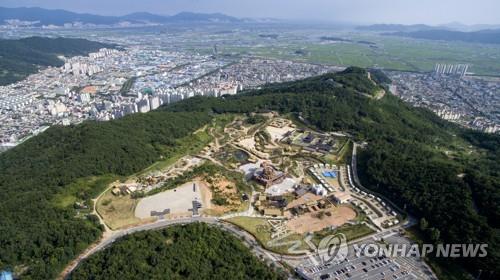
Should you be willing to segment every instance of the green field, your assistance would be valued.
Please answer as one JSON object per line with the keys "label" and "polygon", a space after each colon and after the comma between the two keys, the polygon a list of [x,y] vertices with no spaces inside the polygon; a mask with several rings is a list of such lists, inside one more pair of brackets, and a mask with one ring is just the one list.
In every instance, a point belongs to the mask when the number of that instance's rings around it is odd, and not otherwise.
{"label": "green field", "polygon": [[[288,59],[305,62],[348,66],[371,67],[380,67],[391,70],[414,71],[433,71],[435,63],[446,63],[451,64],[466,63],[471,65],[470,71],[482,75],[500,75],[500,46],[496,45],[433,41],[376,35],[377,34],[346,33],[338,36],[355,41],[366,41],[375,43],[377,47],[371,47],[366,44],[346,42],[335,43],[327,42],[317,42],[304,40],[304,43],[291,42],[290,44],[262,45],[257,45],[250,47],[227,47],[223,50],[228,53],[235,53],[281,59]],[[302,54],[296,54],[299,49]]]}
{"label": "green field", "polygon": [[96,210],[110,229],[115,230],[122,228],[140,224],[141,223],[153,222],[156,219],[153,217],[145,219],[140,219],[135,216],[135,209],[140,199],[133,199],[130,195],[120,196],[116,196],[111,193],[111,190],[107,190],[99,199],[96,203]]}
{"label": "green field", "polygon": [[156,162],[147,168],[133,175],[134,176],[144,175],[153,171],[159,171],[164,169],[173,164],[177,161],[184,156],[192,154],[196,154],[207,145],[212,141],[212,137],[206,132],[206,129],[202,129],[193,134],[180,139],[175,142],[177,142],[175,147],[167,147],[163,148],[163,154],[165,155],[162,160]]}
{"label": "green field", "polygon": [[103,175],[101,176],[94,176],[86,178],[76,180],[75,182],[68,185],[59,193],[52,200],[54,205],[61,208],[65,208],[73,206],[76,202],[83,201],[88,201],[98,196],[106,187],[108,185],[119,178],[119,176],[113,175]]}
{"label": "green field", "polygon": [[[268,242],[271,241],[271,227],[267,221],[268,220],[263,218],[243,217],[234,217],[227,220],[248,232],[253,235],[262,246],[268,250],[281,254],[285,254],[289,255],[291,253],[287,250],[293,245],[273,246],[269,246]],[[298,234],[294,234],[289,236],[284,239],[279,241],[279,243],[291,241],[292,242],[299,242],[300,244],[298,250],[306,250],[310,248],[302,241],[305,236]]]}
{"label": "green field", "polygon": [[340,233],[346,236],[347,241],[352,241],[370,234],[374,233],[374,230],[363,224],[358,224],[354,225],[346,224],[339,227],[334,230],[325,230],[315,233],[314,237],[312,241],[318,245],[322,238],[326,237],[327,235],[338,234]]}

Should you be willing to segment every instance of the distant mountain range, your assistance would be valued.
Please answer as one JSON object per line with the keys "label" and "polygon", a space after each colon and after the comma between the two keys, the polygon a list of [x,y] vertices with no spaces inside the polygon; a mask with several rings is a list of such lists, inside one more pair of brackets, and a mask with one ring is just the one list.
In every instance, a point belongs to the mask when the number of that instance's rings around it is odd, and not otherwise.
{"label": "distant mountain range", "polygon": [[440,25],[441,29],[453,30],[456,31],[469,32],[485,30],[492,29],[500,29],[500,24],[482,24],[466,25],[459,22],[452,22],[446,24]]}
{"label": "distant mountain range", "polygon": [[361,26],[356,27],[357,30],[365,31],[386,32],[409,32],[425,30],[429,30],[440,29],[437,27],[435,27],[423,24],[408,25],[396,24],[373,24],[375,25]]}
{"label": "distant mountain range", "polygon": [[406,25],[400,24],[376,24],[364,26],[359,26],[355,29],[362,31],[385,32],[411,32],[431,30],[444,30],[453,31],[472,32],[484,30],[495,29],[500,29],[500,25],[477,24],[475,25],[467,25],[457,22],[453,22],[445,24],[436,26],[421,24]]}
{"label": "distant mountain range", "polygon": [[[364,31],[381,32],[382,35],[408,37],[412,38],[433,40],[450,41],[460,41],[474,43],[500,44],[500,26],[490,25],[476,25],[470,26],[457,23],[449,23],[449,24],[438,26],[433,26],[422,24],[409,25],[395,24],[377,24],[366,26],[360,26],[356,27],[357,30]],[[487,28],[483,30],[475,30],[478,28]]]}
{"label": "distant mountain range", "polygon": [[496,29],[494,30],[484,30],[472,32],[466,32],[446,30],[423,30],[411,32],[401,32],[383,33],[383,35],[397,36],[408,37],[412,38],[433,40],[450,41],[460,41],[472,43],[500,44],[500,29]]}
{"label": "distant mountain range", "polygon": [[141,23],[156,23],[160,24],[167,23],[179,23],[186,22],[201,23],[205,22],[220,23],[233,23],[250,21],[247,19],[244,20],[218,13],[211,14],[207,14],[184,12],[171,16],[157,15],[145,12],[135,13],[123,16],[104,16],[82,13],[76,13],[63,10],[51,10],[39,8],[8,8],[0,7],[0,25],[11,23],[31,25],[36,26],[51,25],[62,26],[65,24],[78,22],[83,24],[106,25],[113,25],[125,22],[140,24]]}

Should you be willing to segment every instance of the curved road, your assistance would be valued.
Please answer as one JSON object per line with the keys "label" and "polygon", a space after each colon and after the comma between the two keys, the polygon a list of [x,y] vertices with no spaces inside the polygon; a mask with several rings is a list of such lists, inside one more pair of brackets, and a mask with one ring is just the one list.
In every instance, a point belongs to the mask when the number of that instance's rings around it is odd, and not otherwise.
{"label": "curved road", "polygon": [[[66,279],[78,266],[85,259],[109,246],[118,239],[127,235],[142,231],[161,229],[169,226],[187,224],[197,222],[202,222],[216,226],[241,238],[250,248],[255,255],[264,257],[271,261],[278,266],[283,266],[279,261],[302,261],[309,259],[310,255],[282,255],[271,252],[263,248],[253,235],[238,227],[219,218],[213,217],[203,217],[194,217],[171,220],[159,220],[153,223],[138,226],[133,228],[112,232],[108,232],[108,234],[104,234],[102,239],[95,245],[83,253],[69,265],[61,274],[57,279]],[[351,244],[376,237],[380,238],[389,232],[401,227],[405,228],[414,224],[416,220],[411,218],[403,225],[380,231],[378,233],[369,235],[349,242]],[[352,168],[355,181],[358,181],[356,169],[356,143],[354,143]]]}
{"label": "curved road", "polygon": [[[156,222],[139,226],[129,229],[118,231],[100,240],[98,244],[92,247],[81,255],[66,268],[58,278],[59,279],[66,279],[78,266],[84,260],[94,254],[106,248],[112,244],[118,239],[127,235],[142,231],[153,230],[164,228],[170,226],[187,224],[197,222],[202,222],[214,225],[243,239],[244,242],[249,245],[252,252],[258,256],[262,256],[281,266],[278,262],[279,259],[284,259],[279,255],[271,252],[261,247],[255,238],[247,232],[231,224],[217,218],[211,217],[192,217],[190,218],[185,218],[173,220],[160,220]],[[292,258],[294,259],[298,258],[298,256]]]}

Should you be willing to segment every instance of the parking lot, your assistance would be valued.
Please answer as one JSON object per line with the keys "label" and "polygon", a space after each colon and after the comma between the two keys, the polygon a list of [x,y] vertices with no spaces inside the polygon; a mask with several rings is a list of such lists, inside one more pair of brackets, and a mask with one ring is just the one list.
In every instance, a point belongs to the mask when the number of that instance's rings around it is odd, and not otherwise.
{"label": "parking lot", "polygon": [[[378,280],[415,279],[435,279],[433,275],[420,259],[411,257],[391,257],[381,256],[371,257],[361,254],[357,257],[354,246],[350,245],[348,255],[346,259],[340,262],[332,262],[324,264],[315,265],[309,260],[304,262],[297,268],[297,272],[305,279],[318,280],[330,279],[341,280],[346,279],[361,280],[374,279]],[[398,244],[409,242],[406,238],[395,235],[387,238],[392,242],[398,242]],[[370,242],[364,242],[364,244],[375,243],[372,239]]]}

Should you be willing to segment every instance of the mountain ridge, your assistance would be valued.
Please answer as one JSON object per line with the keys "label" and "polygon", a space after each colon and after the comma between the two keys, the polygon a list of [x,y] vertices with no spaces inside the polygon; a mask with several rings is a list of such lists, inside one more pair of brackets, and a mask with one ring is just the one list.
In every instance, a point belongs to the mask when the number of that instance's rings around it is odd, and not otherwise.
{"label": "mountain ridge", "polygon": [[[424,30],[428,30],[439,29],[439,27],[429,26],[431,25],[419,24],[408,25],[400,24],[372,24],[374,25],[358,26],[355,28],[358,30],[364,31],[387,32],[397,32],[395,31],[402,32],[406,32]],[[443,29],[443,27],[440,28]]]}
{"label": "mountain ridge", "polygon": [[219,13],[213,13],[209,14],[205,13],[181,12],[171,16],[159,15],[147,12],[138,12],[120,16],[105,16],[86,13],[78,13],[60,9],[54,10],[35,7],[28,7],[10,8],[0,7],[0,24],[13,20],[17,20],[18,25],[22,23],[33,26],[53,25],[60,26],[71,23],[80,22],[84,24],[105,25],[114,25],[124,22],[139,23],[156,23],[161,24],[183,22],[200,22],[227,23],[248,22],[248,19],[241,19],[223,14]]}
{"label": "mountain ridge", "polygon": [[395,36],[406,37],[418,39],[436,40],[443,41],[458,41],[470,43],[500,44],[500,29],[492,29],[469,32],[455,31],[439,29],[433,30],[424,30],[409,32],[404,32],[384,33],[381,35]]}

